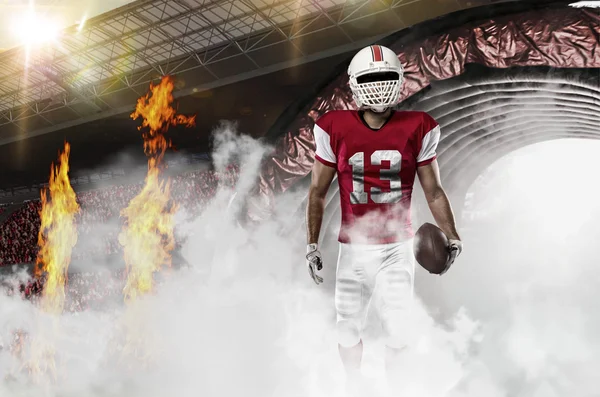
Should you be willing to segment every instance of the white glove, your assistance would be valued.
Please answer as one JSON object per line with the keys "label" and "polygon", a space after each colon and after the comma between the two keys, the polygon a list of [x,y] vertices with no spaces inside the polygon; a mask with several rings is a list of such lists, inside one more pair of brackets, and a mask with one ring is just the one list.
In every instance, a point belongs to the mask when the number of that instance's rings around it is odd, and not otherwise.
{"label": "white glove", "polygon": [[442,275],[447,272],[461,252],[462,252],[463,246],[462,242],[463,241],[450,239],[448,248],[449,252],[449,256],[445,269],[439,274]]}
{"label": "white glove", "polygon": [[317,271],[322,270],[323,264],[321,254],[318,249],[318,244],[307,244],[307,252],[306,259],[308,270],[310,275],[313,280],[317,285],[323,282],[323,278],[317,275]]}

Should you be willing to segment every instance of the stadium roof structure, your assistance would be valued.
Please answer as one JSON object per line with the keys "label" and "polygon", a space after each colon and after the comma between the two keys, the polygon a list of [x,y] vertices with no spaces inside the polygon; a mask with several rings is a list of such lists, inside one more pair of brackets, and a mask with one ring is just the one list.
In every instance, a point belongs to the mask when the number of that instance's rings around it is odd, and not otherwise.
{"label": "stadium roof structure", "polygon": [[368,44],[395,31],[449,12],[494,1],[431,0],[143,0],[139,0],[89,20],[80,30],[77,26],[67,28],[57,42],[28,52],[24,47],[17,47],[0,54],[0,145],[130,111],[134,108],[137,99],[146,93],[150,82],[168,74],[177,76],[176,97],[187,95],[355,49]]}

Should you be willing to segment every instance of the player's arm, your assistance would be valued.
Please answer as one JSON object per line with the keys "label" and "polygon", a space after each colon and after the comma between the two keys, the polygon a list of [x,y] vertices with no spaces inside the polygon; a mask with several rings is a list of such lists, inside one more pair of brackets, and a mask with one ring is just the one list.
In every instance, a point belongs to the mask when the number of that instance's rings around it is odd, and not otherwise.
{"label": "player's arm", "polygon": [[311,184],[309,190],[306,215],[307,233],[307,247],[306,262],[310,276],[317,285],[323,282],[323,278],[316,273],[322,269],[323,263],[321,255],[318,249],[318,242],[325,206],[325,199],[330,185],[336,172],[335,168],[325,165],[317,157],[312,170]]}
{"label": "player's arm", "polygon": [[448,238],[449,242],[449,254],[445,269],[441,274],[445,273],[453,263],[458,255],[462,252],[462,243],[456,228],[455,220],[451,205],[446,193],[442,186],[440,177],[438,164],[436,158],[436,150],[441,134],[439,125],[433,118],[425,113],[423,113],[423,130],[424,134],[421,141],[421,148],[417,156],[417,173],[431,212],[438,226]]}
{"label": "player's arm", "polygon": [[451,205],[446,193],[441,183],[437,160],[434,160],[428,164],[418,167],[417,171],[420,183],[422,187],[431,212],[437,224],[450,240],[460,240],[456,227],[455,219]]}
{"label": "player's arm", "polygon": [[312,170],[312,176],[308,196],[308,201],[306,214],[307,234],[307,245],[318,244],[325,206],[325,199],[329,188],[336,172],[335,168],[327,166],[319,161],[315,161]]}
{"label": "player's arm", "polygon": [[448,198],[441,184],[437,160],[433,160],[429,164],[423,165],[417,168],[418,177],[425,194],[430,210],[437,224],[446,235],[449,241],[449,254],[445,269],[441,274],[444,274],[452,265],[457,257],[462,251],[462,243],[457,231],[453,212]]}
{"label": "player's arm", "polygon": [[336,156],[333,149],[331,135],[326,129],[331,130],[331,115],[326,114],[315,123],[313,130],[316,148],[315,153],[315,160],[312,171],[310,188],[309,186],[307,209],[306,214],[307,236],[307,247],[306,262],[310,276],[316,284],[322,283],[323,279],[317,273],[323,266],[321,255],[318,249],[318,243],[325,206],[325,200],[328,190],[336,172]]}

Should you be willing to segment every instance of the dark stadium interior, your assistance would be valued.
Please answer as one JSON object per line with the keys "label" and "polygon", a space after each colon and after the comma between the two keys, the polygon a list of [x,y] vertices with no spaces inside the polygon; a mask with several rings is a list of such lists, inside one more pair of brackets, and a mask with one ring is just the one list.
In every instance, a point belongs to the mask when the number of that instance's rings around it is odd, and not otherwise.
{"label": "dark stadium interior", "polygon": [[[353,52],[347,52],[261,76],[193,94],[178,99],[179,111],[184,114],[197,114],[196,127],[189,129],[178,127],[171,129],[170,135],[176,148],[181,152],[204,153],[210,151],[211,132],[221,120],[237,121],[239,132],[255,137],[264,137],[268,132],[270,141],[277,137],[279,131],[268,131],[287,108],[308,94],[315,93],[315,86],[323,83],[342,62],[349,59]],[[49,164],[56,159],[57,152],[66,140],[72,145],[71,172],[73,176],[84,175],[91,170],[102,169],[112,164],[124,153],[133,164],[143,165],[145,161],[141,148],[141,137],[136,127],[139,123],[129,118],[130,111],[116,116],[109,117],[27,139],[0,146],[0,185],[3,189],[47,182]],[[532,1],[528,2],[512,2],[481,7],[460,11],[436,20],[428,20],[400,32],[410,40],[415,39],[460,25],[473,18],[481,18],[490,15],[501,15],[528,9],[549,6],[548,2]],[[283,131],[287,125],[285,120],[277,125]],[[560,6],[563,2],[553,2],[554,6]],[[387,41],[395,41],[393,34]],[[462,77],[468,79],[471,72]],[[412,104],[417,98],[409,98]],[[132,101],[131,111],[135,105]]]}
{"label": "dark stadium interior", "polygon": [[[190,129],[181,127],[172,128],[169,133],[176,148],[181,152],[204,153],[210,150],[211,132],[223,119],[238,122],[238,132],[258,138],[264,136],[283,111],[300,97],[305,96],[351,54],[345,53],[232,84],[177,99],[179,113],[196,115],[196,127]],[[126,153],[133,164],[143,165],[146,161],[142,149],[142,138],[137,129],[139,122],[131,119],[130,112],[0,146],[0,186],[5,189],[15,186],[47,182],[50,163],[55,161],[65,139],[72,145],[71,168],[73,175],[108,166],[121,154]]]}

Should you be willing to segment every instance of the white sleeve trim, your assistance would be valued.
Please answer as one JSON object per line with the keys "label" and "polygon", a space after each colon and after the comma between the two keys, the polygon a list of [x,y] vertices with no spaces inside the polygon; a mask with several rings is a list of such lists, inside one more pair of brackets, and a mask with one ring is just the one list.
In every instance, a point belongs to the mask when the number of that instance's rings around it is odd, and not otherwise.
{"label": "white sleeve trim", "polygon": [[436,151],[441,133],[439,125],[435,127],[424,136],[422,142],[422,146],[417,158],[417,162],[422,162],[430,159],[436,156]]}
{"label": "white sleeve trim", "polygon": [[322,159],[328,162],[332,163],[336,163],[336,157],[331,146],[330,137],[328,133],[316,124],[315,123],[313,130],[316,146],[316,155]]}

